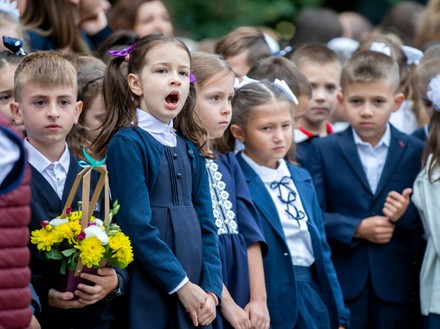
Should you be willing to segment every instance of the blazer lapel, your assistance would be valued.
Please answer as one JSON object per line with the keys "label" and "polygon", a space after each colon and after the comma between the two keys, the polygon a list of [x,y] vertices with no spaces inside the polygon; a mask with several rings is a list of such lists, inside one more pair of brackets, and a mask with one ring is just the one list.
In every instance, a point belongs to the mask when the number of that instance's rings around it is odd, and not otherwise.
{"label": "blazer lapel", "polygon": [[280,236],[285,240],[284,234],[278,214],[277,210],[274,204],[271,200],[271,197],[264,184],[257,174],[253,170],[240,155],[241,154],[237,154],[237,159],[241,167],[246,180],[248,185],[249,190],[255,205],[264,215],[262,219],[263,220],[267,221]]}
{"label": "blazer lapel", "polygon": [[45,199],[50,206],[51,209],[61,209],[61,201],[59,197],[56,192],[42,174],[30,164],[32,175],[32,181],[31,185],[38,191],[38,195]]}
{"label": "blazer lapel", "polygon": [[391,135],[390,144],[385,164],[381,175],[375,195],[379,195],[381,191],[387,184],[392,175],[395,171],[395,169],[399,163],[401,158],[404,153],[407,146],[407,141],[408,137],[403,134],[398,133],[396,129],[391,126]]}
{"label": "blazer lapel", "polygon": [[359,156],[353,136],[352,129],[347,129],[339,135],[342,136],[337,140],[340,148],[347,162],[355,174],[359,179],[366,189],[371,193],[372,193],[364,170],[361,162]]}

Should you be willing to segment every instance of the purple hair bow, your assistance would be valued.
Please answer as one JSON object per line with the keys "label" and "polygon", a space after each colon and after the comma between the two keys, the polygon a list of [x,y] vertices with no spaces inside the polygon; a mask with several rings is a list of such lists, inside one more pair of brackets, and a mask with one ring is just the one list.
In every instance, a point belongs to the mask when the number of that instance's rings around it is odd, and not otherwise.
{"label": "purple hair bow", "polygon": [[108,53],[113,56],[118,57],[126,57],[132,51],[136,44],[137,43],[135,43],[130,46],[124,49],[120,50],[109,50]]}

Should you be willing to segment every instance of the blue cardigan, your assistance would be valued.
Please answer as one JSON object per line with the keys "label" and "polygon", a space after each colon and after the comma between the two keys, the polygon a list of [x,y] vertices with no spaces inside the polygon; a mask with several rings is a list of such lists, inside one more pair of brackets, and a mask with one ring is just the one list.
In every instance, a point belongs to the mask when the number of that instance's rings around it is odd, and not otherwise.
{"label": "blue cardigan", "polygon": [[[272,328],[281,329],[293,329],[297,321],[298,303],[302,303],[296,296],[296,281],[289,249],[287,245],[278,212],[273,202],[269,202],[271,197],[260,177],[246,162],[239,153],[237,158],[245,176],[250,191],[262,221],[264,234],[270,250],[264,259],[264,267],[269,310]],[[332,328],[338,328],[339,324],[348,325],[349,312],[344,305],[341,289],[330,256],[330,249],[327,243],[321,213],[311,177],[305,170],[293,165],[288,164],[289,171],[300,196],[309,221],[309,231],[311,236],[319,287],[322,297],[328,307]]]}
{"label": "blue cardigan", "polygon": [[[135,256],[140,261],[138,265],[153,278],[154,282],[160,286],[165,293],[173,290],[187,275],[176,257],[160,237],[158,229],[150,224],[151,220],[151,211],[149,199],[149,192],[153,189],[160,166],[161,157],[166,148],[154,139],[150,134],[144,132],[140,127],[136,128],[126,128],[119,130],[111,140],[107,152],[107,164],[113,199],[118,201],[121,206],[118,215],[118,222],[124,232],[130,236],[134,250]],[[218,236],[214,221],[208,179],[204,161],[195,145],[185,139],[188,150],[188,155],[192,160],[192,191],[193,205],[198,215],[202,230],[203,258],[203,267],[201,287],[206,291],[212,292],[221,298],[222,285],[221,266],[218,245]]]}

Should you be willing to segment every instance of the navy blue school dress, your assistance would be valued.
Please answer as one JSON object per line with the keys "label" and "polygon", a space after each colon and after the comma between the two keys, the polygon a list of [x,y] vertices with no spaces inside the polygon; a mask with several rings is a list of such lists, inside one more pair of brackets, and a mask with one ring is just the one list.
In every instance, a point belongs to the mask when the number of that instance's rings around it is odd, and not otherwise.
{"label": "navy blue school dress", "polygon": [[[255,243],[260,243],[263,255],[267,254],[267,245],[262,233],[261,224],[257,211],[253,203],[245,180],[234,154],[232,152],[227,154],[218,154],[215,160],[207,160],[206,165],[209,179],[215,222],[219,238],[219,246],[222,268],[223,282],[237,305],[243,308],[250,302],[250,289],[247,251],[247,247]],[[232,328],[228,321],[222,317],[220,309],[218,309],[217,315],[213,328]]]}
{"label": "navy blue school dress", "polygon": [[117,220],[123,231],[131,238],[134,254],[134,261],[129,268],[130,280],[127,297],[128,328],[177,328],[181,329],[194,327],[175,291],[186,278],[221,298],[221,268],[218,247],[218,239],[214,224],[208,181],[204,164],[204,159],[199,156],[196,147],[178,134],[176,147],[164,146],[144,130],[138,127],[119,130],[111,140],[107,154],[107,163],[113,200],[118,200],[121,206]]}

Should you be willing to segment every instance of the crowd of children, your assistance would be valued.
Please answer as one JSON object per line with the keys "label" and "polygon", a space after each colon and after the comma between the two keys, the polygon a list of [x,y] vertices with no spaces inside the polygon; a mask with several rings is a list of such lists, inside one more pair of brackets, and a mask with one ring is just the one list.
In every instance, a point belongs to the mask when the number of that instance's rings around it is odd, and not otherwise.
{"label": "crowd of children", "polygon": [[[5,48],[0,54],[0,231],[8,238],[0,243],[0,328],[117,328],[362,329],[432,329],[440,327],[440,263],[438,209],[440,150],[440,47],[430,44],[425,53],[403,44],[397,36],[367,29],[358,40],[344,42],[342,24],[333,12],[305,11],[302,16],[328,17],[329,29],[312,37],[339,36],[338,45],[350,45],[350,51],[307,39],[307,31],[301,29],[288,47],[281,50],[264,30],[248,26],[235,29],[202,51],[175,35],[167,6],[160,0],[119,0],[113,9],[103,0],[27,0],[18,4],[6,0],[0,1],[0,16],[12,24],[0,24]],[[111,199],[121,205],[115,220],[131,241],[135,261],[126,268],[104,267],[93,273],[81,273],[82,282],[72,292],[62,290],[59,262],[45,259],[35,245],[29,244],[27,231],[39,228],[42,222],[60,215],[72,188],[77,189],[71,204],[75,211],[84,191],[73,183],[89,155],[106,164]],[[104,217],[103,195],[98,200],[93,216]],[[99,184],[96,176],[92,175],[91,189]]]}

